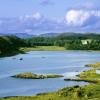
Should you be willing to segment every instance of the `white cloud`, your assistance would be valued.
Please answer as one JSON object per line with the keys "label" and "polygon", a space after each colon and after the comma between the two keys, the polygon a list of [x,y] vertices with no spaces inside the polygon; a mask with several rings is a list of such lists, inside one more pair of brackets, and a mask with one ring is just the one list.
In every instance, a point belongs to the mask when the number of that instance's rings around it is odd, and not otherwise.
{"label": "white cloud", "polygon": [[[66,19],[66,23],[70,26],[82,26],[86,24],[89,24],[94,21],[95,18],[96,19],[100,18],[100,11],[91,11],[77,10],[71,10],[67,12],[65,19]],[[95,21],[96,21],[97,20],[95,20]],[[93,20],[93,21],[92,21],[92,20]]]}
{"label": "white cloud", "polygon": [[31,15],[20,16],[20,18],[18,19],[23,20],[30,20],[28,19],[35,20],[39,20],[43,17],[42,16],[39,12],[35,12],[37,13],[34,13]]}
{"label": "white cloud", "polygon": [[84,14],[84,12],[80,10],[78,11],[74,10],[70,10],[66,15],[66,20],[68,25],[79,26],[83,24],[87,19],[88,18],[91,16],[87,13],[89,12],[85,12]]}
{"label": "white cloud", "polygon": [[26,17],[31,18],[38,20],[41,19],[42,15],[41,14],[37,12],[38,13],[34,13],[34,14],[30,16],[26,16]]}

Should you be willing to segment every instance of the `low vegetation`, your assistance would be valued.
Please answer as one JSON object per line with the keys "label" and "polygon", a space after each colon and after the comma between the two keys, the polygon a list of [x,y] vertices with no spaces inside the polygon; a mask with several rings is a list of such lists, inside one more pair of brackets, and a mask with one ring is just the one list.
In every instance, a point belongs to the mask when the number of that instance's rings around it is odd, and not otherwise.
{"label": "low vegetation", "polygon": [[88,67],[92,67],[98,69],[100,69],[100,62],[96,62],[98,63],[91,64],[87,64],[84,66]]}
{"label": "low vegetation", "polygon": [[96,83],[100,83],[100,74],[97,74],[95,69],[92,69],[81,73],[79,76],[81,79],[93,81]]}
{"label": "low vegetation", "polygon": [[93,85],[89,85],[82,87],[76,86],[72,87],[68,87],[61,89],[56,92],[49,93],[45,93],[39,94],[35,96],[30,96],[16,97],[1,98],[0,100],[100,100],[100,85],[96,85],[92,84]]}
{"label": "low vegetation", "polygon": [[62,51],[66,49],[64,47],[54,46],[36,46],[34,47],[24,47],[19,49],[24,52],[33,51]]}
{"label": "low vegetation", "polygon": [[95,69],[90,69],[92,70],[85,71],[78,75],[77,74],[78,77],[74,79],[63,79],[66,81],[67,80],[78,81],[82,81],[94,83],[100,83],[100,74],[97,74]]}
{"label": "low vegetation", "polygon": [[22,74],[18,74],[14,76],[11,77],[17,78],[30,79],[39,79],[52,78],[59,78],[64,76],[62,75],[51,74],[43,75],[39,75],[31,73],[20,73]]}

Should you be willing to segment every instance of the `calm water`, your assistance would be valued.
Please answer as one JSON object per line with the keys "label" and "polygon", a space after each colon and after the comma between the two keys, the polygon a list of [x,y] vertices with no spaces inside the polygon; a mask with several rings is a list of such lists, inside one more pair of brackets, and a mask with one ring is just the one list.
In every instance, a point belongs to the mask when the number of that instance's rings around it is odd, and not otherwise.
{"label": "calm water", "polygon": [[[20,54],[16,56],[10,57],[0,58],[0,97],[9,96],[17,96],[32,95],[43,92],[49,92],[54,91],[67,86],[80,85],[84,85],[88,83],[84,82],[80,82],[68,81],[64,81],[63,78],[53,79],[41,79],[37,80],[25,79],[17,79],[10,77],[13,75],[23,72],[31,72],[39,74],[62,74],[66,77],[73,77],[80,72],[89,69],[83,66],[88,63],[94,63],[100,61],[100,52],[96,52],[80,51],[32,51],[34,52],[29,52],[26,54]],[[18,60],[21,58],[23,58],[23,60]]]}

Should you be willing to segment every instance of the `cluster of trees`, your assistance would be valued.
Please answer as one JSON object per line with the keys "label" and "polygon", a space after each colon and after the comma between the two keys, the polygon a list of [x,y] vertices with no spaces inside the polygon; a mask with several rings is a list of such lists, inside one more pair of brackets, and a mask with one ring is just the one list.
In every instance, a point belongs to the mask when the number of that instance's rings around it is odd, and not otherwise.
{"label": "cluster of trees", "polygon": [[30,45],[31,46],[52,46],[54,43],[55,39],[54,38],[42,37],[35,37],[33,38],[25,39],[26,44]]}
{"label": "cluster of trees", "polygon": [[[73,40],[75,41],[70,41],[70,43],[66,43],[65,46],[66,49],[75,50],[100,50],[100,40],[91,40],[91,42],[87,42],[87,44],[83,44],[81,40]],[[84,41],[85,41],[85,40],[84,39]],[[87,41],[87,40],[86,39],[86,41]]]}

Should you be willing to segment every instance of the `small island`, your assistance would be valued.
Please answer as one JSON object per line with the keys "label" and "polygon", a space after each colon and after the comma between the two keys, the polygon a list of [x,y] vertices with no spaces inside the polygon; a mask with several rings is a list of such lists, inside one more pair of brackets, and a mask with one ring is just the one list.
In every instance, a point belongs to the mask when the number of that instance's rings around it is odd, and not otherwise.
{"label": "small island", "polygon": [[39,79],[52,78],[58,78],[63,77],[63,75],[51,74],[42,75],[38,74],[34,74],[30,72],[26,72],[28,73],[23,73],[12,76],[12,77],[16,78],[29,79]]}

